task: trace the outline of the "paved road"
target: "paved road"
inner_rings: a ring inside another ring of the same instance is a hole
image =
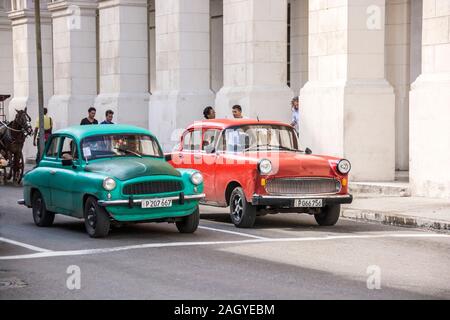
[[[342,220],[337,226],[330,228],[318,227],[312,217],[300,215],[278,215],[259,218],[254,230],[236,230],[230,223],[225,209],[202,208],[201,228],[193,235],[180,235],[173,224],[143,224],[114,229],[107,239],[91,239],[85,234],[83,222],[58,216],[53,228],[38,228],[33,223],[30,209],[16,205],[16,199],[21,197],[21,188],[0,187],[0,299],[238,299],[450,299],[450,235],[424,231]],[[68,266],[78,266],[81,273],[81,289],[69,290],[67,286]],[[368,276],[373,276],[369,282],[374,286],[379,278],[381,289],[369,290],[367,284]]]

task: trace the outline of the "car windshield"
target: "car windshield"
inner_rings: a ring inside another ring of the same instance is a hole
[[[89,160],[101,158],[120,157],[132,156],[135,157],[143,157],[147,156],[154,157],[163,157],[163,154],[157,142],[153,137],[145,135],[127,134],[115,134],[113,135],[92,136],[84,139],[81,144],[83,159]]]
[[[221,149],[230,152],[240,152],[260,150],[266,150],[275,151],[279,150],[284,151],[292,151],[296,152],[301,151],[299,148],[299,144],[297,135],[293,128],[288,126],[278,125],[259,124],[257,125],[248,125],[227,129],[222,143]]]

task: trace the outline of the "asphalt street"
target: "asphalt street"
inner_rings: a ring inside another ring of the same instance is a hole
[[[21,197],[21,188],[0,185],[0,299],[229,299],[233,300],[250,299],[450,299],[450,234],[343,220],[334,227],[319,227],[312,216],[291,214],[259,217],[255,229],[236,229],[230,222],[226,209],[202,207],[201,228],[193,235],[180,235],[175,226],[167,224],[142,224],[113,229],[107,239],[91,239],[86,235],[82,221],[60,216],[56,217],[54,227],[41,229],[34,225],[30,209],[17,205],[16,200]]]

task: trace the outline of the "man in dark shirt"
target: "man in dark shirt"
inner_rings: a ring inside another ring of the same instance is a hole
[[[100,124],[115,124],[111,121],[113,120],[114,112],[111,110],[107,110],[105,114],[105,120]]]
[[[88,117],[83,119],[82,120],[80,124],[81,125],[91,125],[98,124],[98,122],[95,118],[96,113],[96,109],[94,107],[90,107],[88,111]]]

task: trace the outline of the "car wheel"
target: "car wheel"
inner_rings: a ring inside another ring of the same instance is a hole
[[[199,224],[200,218],[199,208],[197,205],[197,207],[193,214],[183,218],[182,220],[178,221],[176,221],[176,225],[180,233],[186,233],[184,234],[190,233],[194,233],[197,229]]]
[[[243,190],[241,187],[237,187],[232,191],[230,198],[230,216],[232,221],[236,227],[241,228],[249,228],[253,227],[256,219],[256,207],[246,201],[246,198]]]
[[[340,211],[341,207],[340,204],[336,204],[338,205],[333,205],[327,206],[323,208],[322,209],[320,213],[314,215],[317,222],[320,226],[333,226],[338,222],[340,215]]]
[[[110,228],[110,218],[108,214],[105,209],[101,207],[97,204],[97,200],[93,197],[89,197],[86,201],[84,211],[85,223],[85,227],[87,232],[90,237],[95,238],[100,238],[105,237],[108,235]]]
[[[33,193],[32,200],[32,208],[33,218],[36,225],[40,227],[49,227],[53,224],[55,216],[56,215],[52,212],[48,211],[46,207],[45,201],[42,195],[39,191],[37,191]]]

